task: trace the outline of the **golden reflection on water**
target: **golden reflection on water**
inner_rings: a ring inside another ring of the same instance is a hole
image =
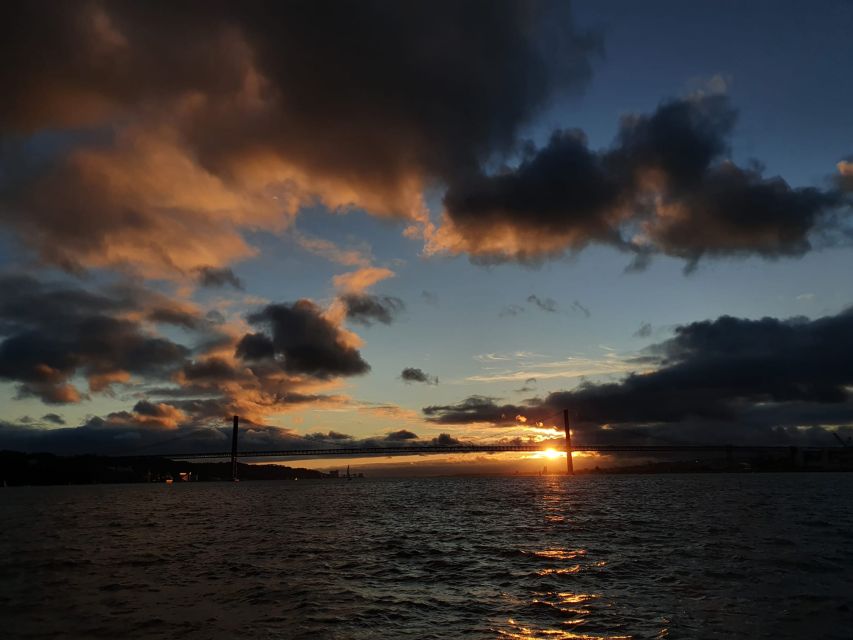
[[[630,640],[631,635],[610,635],[591,632],[582,632],[579,628],[592,623],[593,609],[592,603],[602,596],[599,594],[568,591],[548,591],[535,593],[528,604],[539,607],[545,607],[558,613],[561,619],[557,627],[543,627],[519,621],[513,618],[508,619],[506,628],[497,630],[498,636],[522,640],[531,640],[549,638],[571,640]],[[607,566],[605,561],[588,561],[586,549],[549,548],[524,552],[528,555],[541,560],[549,565],[536,570],[537,576],[555,576],[577,574],[587,570]]]
[[[633,636],[621,634],[611,635],[596,628],[596,612],[601,613],[601,608],[611,606],[609,602],[594,603],[603,596],[597,593],[584,593],[569,591],[541,591],[532,594],[527,603],[533,607],[544,607],[555,614],[559,621],[550,623],[545,626],[516,618],[511,618],[496,632],[501,637],[522,640],[550,639],[567,640],[630,640]],[[586,549],[576,548],[548,548],[523,552],[541,562],[541,566],[534,571],[536,576],[559,580],[565,575],[566,587],[577,580],[573,575],[605,567],[607,562],[590,558]],[[543,517],[550,524],[560,524],[568,521],[571,516],[570,492],[562,476],[542,476],[546,488],[540,497]]]
[[[572,550],[564,549],[547,549],[549,550],[535,551],[531,554],[537,557],[558,560],[573,560],[580,556],[586,555],[587,551],[584,549],[576,549]]]
[[[516,640],[534,640],[546,638],[551,638],[557,640],[632,640],[632,636],[620,635],[593,635],[582,633],[575,633],[571,631],[559,629],[539,629],[525,626],[518,623],[510,618],[507,622],[510,628],[505,630],[498,630],[499,637],[510,638]]]
[[[541,576],[554,575],[560,575],[580,573],[581,569],[580,565],[573,565],[569,567],[546,568],[538,571],[537,570],[537,574]]]

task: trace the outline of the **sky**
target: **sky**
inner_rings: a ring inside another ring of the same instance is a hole
[[[128,454],[172,447],[202,451],[226,449],[230,415],[241,415],[244,446],[279,448],[408,444],[560,441],[555,415],[569,408],[577,442],[833,444],[830,431],[853,435],[853,252],[852,2],[844,0],[812,2],[313,2],[7,2],[2,6],[0,140],[0,449]],[[486,468],[496,460],[417,457],[394,463]]]

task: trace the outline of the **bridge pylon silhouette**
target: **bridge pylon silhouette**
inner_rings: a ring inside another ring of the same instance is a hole
[[[234,415],[233,418],[232,441],[231,452],[231,480],[235,482],[238,481],[238,465],[237,461],[238,441],[239,415]]]
[[[233,419],[231,450],[230,460],[231,462],[231,480],[235,482],[239,480],[238,475],[238,464],[237,460],[238,454],[238,446],[239,416],[234,414]],[[567,475],[574,475],[574,471],[572,453],[573,450],[572,445],[569,414],[569,409],[564,409],[563,414],[567,471]]]
[[[574,475],[573,459],[572,454],[572,446],[569,416],[569,410],[564,408],[563,414],[565,437],[567,472],[568,475]]]
[[[573,455],[574,451],[604,454],[633,453],[651,455],[674,453],[689,453],[698,455],[721,454],[725,455],[725,469],[731,471],[735,470],[735,453],[777,455],[787,451],[790,457],[790,469],[798,469],[809,467],[816,457],[825,462],[829,468],[846,468],[853,465],[853,448],[841,440],[841,446],[812,446],[732,444],[690,444],[686,443],[652,444],[581,444],[573,443],[568,409],[563,409],[567,475],[574,475]],[[329,447],[265,450],[238,450],[239,416],[234,415],[230,453],[226,451],[202,452],[194,451],[150,454],[146,457],[167,458],[179,460],[202,459],[231,459],[231,481],[238,481],[238,456],[249,459],[256,458],[326,457],[333,458],[345,456],[376,456],[472,453],[539,452],[547,450],[542,442],[507,444],[485,444],[459,443],[447,445],[431,444],[384,446],[371,446]]]

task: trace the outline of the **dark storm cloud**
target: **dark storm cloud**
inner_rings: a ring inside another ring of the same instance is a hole
[[[726,317],[678,327],[675,338],[651,347],[650,354],[659,359],[661,369],[644,375],[631,375],[619,384],[583,385],[575,392],[551,394],[546,400],[546,404],[569,406],[583,419],[596,422],[676,422],[695,416],[716,419],[735,419],[744,408],[765,403],[803,402],[830,405],[847,402],[853,376],[853,311],[849,310],[838,315],[814,320],[796,319],[784,321],[770,318],[749,320]]]
[[[180,308],[160,307],[155,307],[147,312],[147,317],[152,321],[163,324],[168,324],[189,329],[196,329],[203,325],[204,321],[196,314]]]
[[[0,379],[17,382],[19,396],[36,396],[48,403],[78,402],[83,397],[71,382],[76,373],[88,377],[90,390],[99,391],[130,374],[150,378],[166,377],[181,366],[189,354],[189,349],[168,339],[150,334],[139,322],[119,316],[120,312],[138,310],[148,299],[139,291],[139,300],[132,297],[129,289],[115,297],[62,284],[45,284],[27,276],[1,276],[0,281]]]
[[[405,429],[404,429],[388,433],[384,436],[385,441],[399,442],[413,440],[419,439],[418,438],[417,434]]]
[[[403,311],[405,305],[401,299],[391,296],[381,296],[369,294],[361,294],[354,293],[341,296],[347,311],[347,317],[351,320],[365,326],[370,326],[375,322],[380,322],[387,325],[392,323],[395,318]]]
[[[225,94],[240,88],[244,79],[240,47],[247,47],[277,100],[275,121],[247,123],[241,134],[254,135],[253,144],[270,134],[278,134],[280,143],[303,144],[291,139],[301,130],[316,146],[300,152],[352,170],[363,162],[393,170],[391,158],[415,154],[421,164],[443,163],[512,142],[512,134],[554,91],[584,84],[590,75],[588,56],[601,48],[597,38],[576,32],[567,2],[393,2],[371,1],[354,4],[321,1],[308,3],[247,2],[239,4],[181,0],[167,3],[114,2],[101,6],[31,2],[6,2],[3,22],[4,88],[18,99],[5,102],[0,119],[6,126],[28,128],[76,123],[83,117],[118,111],[192,90]],[[349,114],[345,137],[328,115],[332,104],[336,112]],[[89,110],[63,108],[53,100],[64,96]],[[97,57],[98,49],[114,53],[107,64]],[[222,137],[209,135],[211,143],[222,144]]]
[[[221,288],[227,286],[240,290],[244,289],[243,283],[230,268],[201,267],[197,270],[198,274],[198,281],[200,285],[206,287]]]
[[[2,195],[8,204],[0,212],[48,261],[76,270],[102,260],[132,262],[136,259],[184,271],[211,263],[205,244],[230,245],[224,260],[247,254],[232,227],[274,228],[282,222],[262,188],[292,182],[312,197],[318,193],[335,207],[356,203],[380,215],[412,216],[421,186],[474,170],[480,161],[514,150],[518,131],[558,94],[583,88],[590,76],[590,59],[602,49],[598,37],[576,30],[568,2],[498,0],[466,2],[243,2],[184,0],[169,2],[54,3],[37,1],[5,2],[0,15],[0,85],[11,98],[0,105],[0,129],[18,134],[82,127],[109,131],[121,126],[114,140],[81,141],[86,153],[60,157],[44,173]],[[146,183],[169,195],[154,198],[129,187],[144,172]],[[263,163],[276,175],[258,191],[256,176],[247,175]],[[211,187],[228,191],[209,207],[194,206],[209,199]],[[176,175],[167,169],[186,170],[195,163],[205,174]],[[211,213],[215,225],[196,212]],[[162,176],[146,169],[166,167]]]
[[[674,338],[648,348],[645,362],[655,362],[659,368],[649,373],[630,375],[620,382],[595,384],[588,382],[571,391],[555,392],[521,406],[498,404],[495,399],[475,395],[458,404],[423,408],[428,420],[445,424],[488,422],[497,425],[513,424],[512,416],[518,413],[532,420],[567,407],[586,435],[614,437],[630,435],[626,427],[655,427],[655,433],[701,440],[721,434],[748,438],[755,429],[772,438],[774,429],[790,430],[802,426],[820,427],[853,423],[853,312],[849,309],[839,314],[812,320],[801,318],[752,320],[724,317],[678,327]],[[609,431],[595,429],[602,425],[609,425]]]
[[[542,257],[543,252],[555,254],[567,248],[581,248],[592,241],[617,242],[618,235],[604,215],[617,205],[620,190],[615,178],[606,170],[600,157],[588,149],[585,136],[579,131],[558,131],[552,135],[548,145],[537,151],[530,150],[516,169],[490,176],[480,173],[454,180],[444,197],[444,205],[455,227],[462,237],[469,252],[486,259],[502,260],[507,256],[522,261],[535,261]],[[539,241],[549,233],[557,236],[561,242],[553,246]],[[522,238],[516,245],[506,247],[507,240],[500,235]]]
[[[0,381],[16,382],[18,397],[35,396],[50,404],[77,403],[88,396],[78,383],[84,378],[89,394],[110,393],[115,385],[146,385],[135,397],[142,398],[132,411],[116,413],[109,424],[158,423],[170,428],[190,421],[207,422],[237,413],[249,419],[257,419],[286,405],[341,402],[343,398],[313,393],[305,388],[306,381],[288,374],[303,373],[323,379],[366,372],[369,367],[349,342],[356,338],[323,316],[322,310],[305,300],[291,305],[272,305],[249,318],[265,331],[246,335],[239,341],[219,325],[211,323],[196,307],[134,284],[123,283],[88,290],[75,283],[43,282],[29,276],[0,275]],[[162,323],[186,329],[185,345],[157,333]],[[242,358],[231,357],[227,350],[235,350]]]
[[[35,325],[44,325],[64,315],[74,318],[111,313],[121,309],[125,306],[122,301],[76,287],[56,284],[45,284],[33,277],[25,275],[3,274],[0,278],[0,330],[4,333],[22,330]]]
[[[551,298],[542,298],[532,293],[527,299],[527,302],[534,305],[545,312],[554,313],[558,312],[559,308],[558,303]]]
[[[186,380],[191,381],[197,381],[224,382],[241,378],[241,373],[231,363],[221,358],[215,357],[211,357],[206,359],[193,361],[186,364],[183,368],[183,374]]]
[[[324,379],[339,376],[363,375],[371,368],[362,358],[358,350],[348,344],[340,328],[322,315],[322,310],[310,301],[303,299],[291,304],[273,304],[249,316],[250,323],[268,328],[270,334],[258,333],[245,335],[237,346],[237,355],[246,361],[275,360],[286,373],[305,374]]]
[[[599,46],[595,38],[577,34],[566,2],[429,2],[390,3],[378,1],[351,5],[321,2],[298,5],[259,3],[231,11],[229,19],[242,27],[255,51],[260,67],[281,94],[279,142],[296,146],[309,162],[377,179],[382,171],[399,175],[398,158],[409,158],[435,175],[470,166],[472,159],[512,144],[515,130],[557,90],[584,84],[590,73],[588,55]],[[346,123],[328,115],[331,104],[335,114],[347,113]],[[303,141],[292,140],[298,131],[311,132]]]
[[[837,221],[831,214],[844,205],[838,193],[811,188],[792,188],[780,177],[765,177],[758,166],[740,168],[724,158],[736,114],[724,95],[665,102],[651,115],[625,118],[612,148],[601,152],[590,150],[583,135],[577,132],[556,132],[544,148],[528,151],[517,168],[492,175],[478,174],[453,181],[445,196],[445,207],[462,247],[483,259],[532,261],[597,241],[637,253],[636,265],[643,265],[651,254],[662,253],[686,259],[689,269],[702,257],[759,255],[768,258],[802,255],[811,249],[812,232],[829,231]]]
[[[0,105],[0,129],[25,141],[22,151],[7,143],[0,150],[0,221],[16,230],[44,261],[78,272],[92,266],[131,266],[156,276],[210,269],[210,285],[237,284],[225,264],[252,254],[242,230],[281,228],[305,205],[319,201],[332,208],[356,205],[378,215],[419,219],[430,250],[467,251],[474,260],[535,262],[602,242],[634,253],[633,269],[660,253],[684,259],[690,269],[704,256],[799,256],[810,250],[814,238],[831,241],[842,202],[834,191],[793,187],[753,166],[739,167],[726,160],[735,114],[725,97],[710,96],[665,102],[653,114],[625,118],[610,149],[592,150],[580,130],[557,130],[540,149],[519,142],[518,132],[562,92],[581,89],[591,76],[590,61],[601,49],[599,38],[576,29],[567,1],[293,3],[180,0],[173,2],[54,3],[37,1],[4,3],[0,15],[0,86],[13,98]],[[423,220],[422,193],[435,183],[448,186],[444,198],[448,221],[434,235]],[[25,136],[46,131],[59,139],[48,158],[35,162]],[[840,163],[837,188],[849,190],[850,162]],[[518,166],[486,171],[520,152]]]
[[[532,417],[534,421],[546,413],[546,409],[541,407],[528,405],[498,404],[496,398],[476,395],[472,396],[457,404],[451,405],[437,405],[425,407],[423,411],[428,421],[440,424],[459,424],[490,423],[503,426],[519,424],[518,416],[522,416],[528,420]]]
[[[439,382],[438,377],[429,375],[419,368],[404,368],[400,376],[401,379],[406,382],[417,382],[435,385]]]
[[[346,442],[354,440],[352,435],[351,435],[331,430],[325,433],[319,432],[308,434],[304,437],[309,440],[314,440],[322,442]]]
[[[237,346],[236,354],[243,359],[249,361],[254,361],[274,358],[275,354],[275,347],[271,338],[264,334],[260,333],[253,333],[251,334],[245,334]]]

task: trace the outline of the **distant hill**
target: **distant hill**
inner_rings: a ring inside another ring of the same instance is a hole
[[[231,462],[186,462],[154,457],[126,457],[122,458],[90,455],[62,456],[46,453],[26,453],[10,451],[0,451],[0,483],[5,482],[9,486],[34,485],[164,482],[169,477],[178,483],[184,477],[197,481],[231,480]],[[333,477],[328,474],[315,470],[270,464],[262,465],[251,465],[239,463],[237,476],[242,480],[267,480],[320,479]]]

